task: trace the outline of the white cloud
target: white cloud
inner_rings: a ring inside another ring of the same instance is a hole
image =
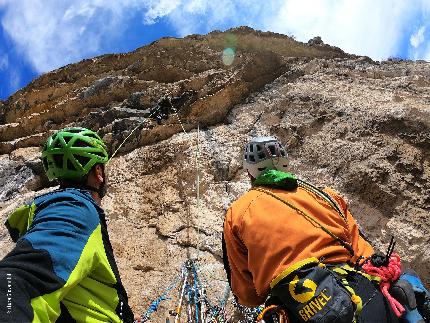
[[[80,7],[76,7],[72,5],[72,6],[67,9],[63,16],[64,21],[69,21],[75,18],[76,17],[83,17],[88,19],[92,18],[97,8],[93,6],[88,3],[83,3]]]
[[[113,38],[123,30],[127,22],[127,10],[144,10],[146,5],[138,0],[109,1],[95,0],[77,0],[73,2],[52,0],[34,0],[30,1],[5,1],[4,13],[1,23],[3,28],[13,40],[18,51],[24,54],[37,72],[45,72],[92,55],[96,55],[101,47],[101,42],[105,39]]]
[[[430,62],[430,42],[427,42],[427,46],[425,46],[424,53],[421,58],[422,59],[423,59],[428,62]]]
[[[106,44],[118,37],[128,27],[130,14],[141,15],[143,24],[153,24],[162,18],[169,22],[180,36],[196,33],[206,33],[215,29],[224,29],[241,25],[248,25],[254,28],[295,35],[298,40],[305,41],[319,34],[326,43],[340,47],[347,52],[369,56],[375,59],[384,59],[395,54],[403,40],[415,44],[421,41],[421,48],[425,42],[425,30],[422,32],[424,39],[406,34],[408,27],[415,24],[417,16],[423,13],[428,13],[423,19],[426,30],[430,29],[430,5],[428,0],[363,0],[359,1],[341,0],[150,0],[34,0],[30,1],[0,0],[0,4],[4,13],[1,22],[4,29],[14,41],[17,50],[25,55],[34,68],[39,72],[45,72],[83,58],[99,54],[102,48],[107,48]],[[412,57],[423,58],[424,54],[420,52]]]
[[[183,36],[196,33],[206,33],[216,29],[225,29],[238,26],[246,25],[258,29],[264,29],[264,21],[270,20],[278,7],[281,0],[271,0],[264,2],[253,0],[218,0],[214,1],[204,0],[192,0],[183,3],[178,8],[168,15],[168,19],[178,32],[179,35]]]
[[[2,54],[4,55],[0,55],[0,70],[4,70],[8,68],[9,64],[9,58],[7,54]]]
[[[417,31],[417,32],[410,37],[410,44],[415,48],[419,47],[424,41],[425,40],[424,35],[426,28],[425,26],[421,26]]]
[[[205,33],[215,29],[221,29],[233,26],[248,24],[258,28],[261,24],[257,22],[265,15],[263,11],[265,5],[253,0],[219,0],[215,1],[205,0],[124,0],[120,1],[114,0],[36,0],[28,1],[0,0],[0,4],[4,4],[4,13],[1,22],[3,28],[13,40],[19,53],[24,55],[37,72],[46,72],[83,58],[99,54],[103,45],[120,36],[122,31],[128,27],[130,13],[141,15],[143,24],[155,24],[159,18],[165,18],[170,22],[179,35],[183,36],[193,33]]]
[[[19,88],[21,80],[21,78],[19,73],[17,70],[11,69],[9,72],[9,85],[11,89],[15,89]]]
[[[326,43],[340,47],[346,51],[352,53],[369,56],[375,59],[385,59],[395,53],[404,35],[407,25],[413,23],[421,8],[421,1],[385,0],[376,1],[370,0],[355,1],[341,0],[336,1],[328,0],[313,1],[309,0],[288,0],[281,8],[277,17],[268,25],[268,29],[294,34],[298,40],[305,41],[319,34]]]
[[[148,9],[144,15],[144,22],[148,24],[152,24],[155,23],[157,18],[160,18],[165,16],[168,15],[179,6],[180,2],[180,0],[161,0],[159,1],[150,1],[149,6],[148,4]]]

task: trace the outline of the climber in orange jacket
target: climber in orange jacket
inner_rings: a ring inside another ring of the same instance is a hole
[[[297,178],[288,172],[288,163],[287,154],[282,146],[274,137],[258,137],[251,140],[245,147],[243,165],[252,182],[252,188],[233,203],[228,210],[224,222],[223,242],[224,264],[232,291],[240,304],[250,307],[257,306],[264,303],[271,292],[283,283],[292,295],[300,289],[291,291],[291,280],[285,285],[285,278],[304,264],[317,261],[322,266],[333,264],[350,264],[351,268],[374,253],[372,246],[364,239],[355,220],[349,211],[346,203],[339,194],[328,188],[322,190]],[[375,316],[377,322],[398,322],[391,314],[384,314],[390,312],[382,296],[372,308],[382,307],[383,315],[389,319],[380,320]],[[298,321],[311,321],[321,304],[317,304],[305,313],[308,317],[301,318],[297,313]],[[301,292],[313,292],[317,296],[311,286],[304,282]],[[367,281],[372,291],[376,293],[377,288]],[[367,300],[364,295],[363,302]]]

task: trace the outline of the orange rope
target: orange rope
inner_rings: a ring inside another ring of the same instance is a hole
[[[277,314],[279,319],[278,322],[281,323],[288,323],[290,322],[287,314],[284,309],[276,305],[271,305],[269,306],[264,308],[260,314],[258,316],[256,320],[258,322],[264,322],[264,318],[266,315]]]

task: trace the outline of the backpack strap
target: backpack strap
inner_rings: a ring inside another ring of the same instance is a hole
[[[326,192],[320,189],[312,184],[299,179],[296,181],[298,182],[298,186],[306,190],[307,191],[316,195],[330,205],[343,219],[347,224],[347,218],[339,204],[332,196]]]
[[[342,284],[346,290],[350,293],[352,302],[356,305],[356,309],[355,316],[357,320],[362,311],[363,307],[363,303],[361,297],[356,294],[354,290],[349,284],[346,278],[349,274],[354,273],[359,274],[371,281],[377,282],[379,284],[381,281],[380,277],[370,275],[360,270],[354,268],[347,264],[340,265],[336,265],[333,267],[329,266],[328,268],[332,271],[338,274]]]
[[[305,212],[287,201],[284,200],[270,191],[261,187],[253,187],[252,190],[260,191],[261,192],[271,196],[281,202],[288,206],[292,209],[294,210],[301,215],[312,224],[317,227],[321,229],[329,235],[336,241],[338,241],[350,254],[352,258],[354,255],[354,251],[351,245],[337,236],[324,226],[313,216]]]

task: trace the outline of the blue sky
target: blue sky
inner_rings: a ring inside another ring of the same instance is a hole
[[[271,31],[295,36],[297,40],[305,42],[315,36],[320,35],[324,42],[337,46],[350,53],[369,56],[375,60],[383,60],[389,57],[430,60],[430,0],[238,0],[80,0],[0,0],[0,99],[5,99],[39,75],[71,63],[102,54],[126,52],[147,44],[163,36],[183,37],[189,34],[204,34],[216,29],[221,30],[243,25],[266,31]]]

